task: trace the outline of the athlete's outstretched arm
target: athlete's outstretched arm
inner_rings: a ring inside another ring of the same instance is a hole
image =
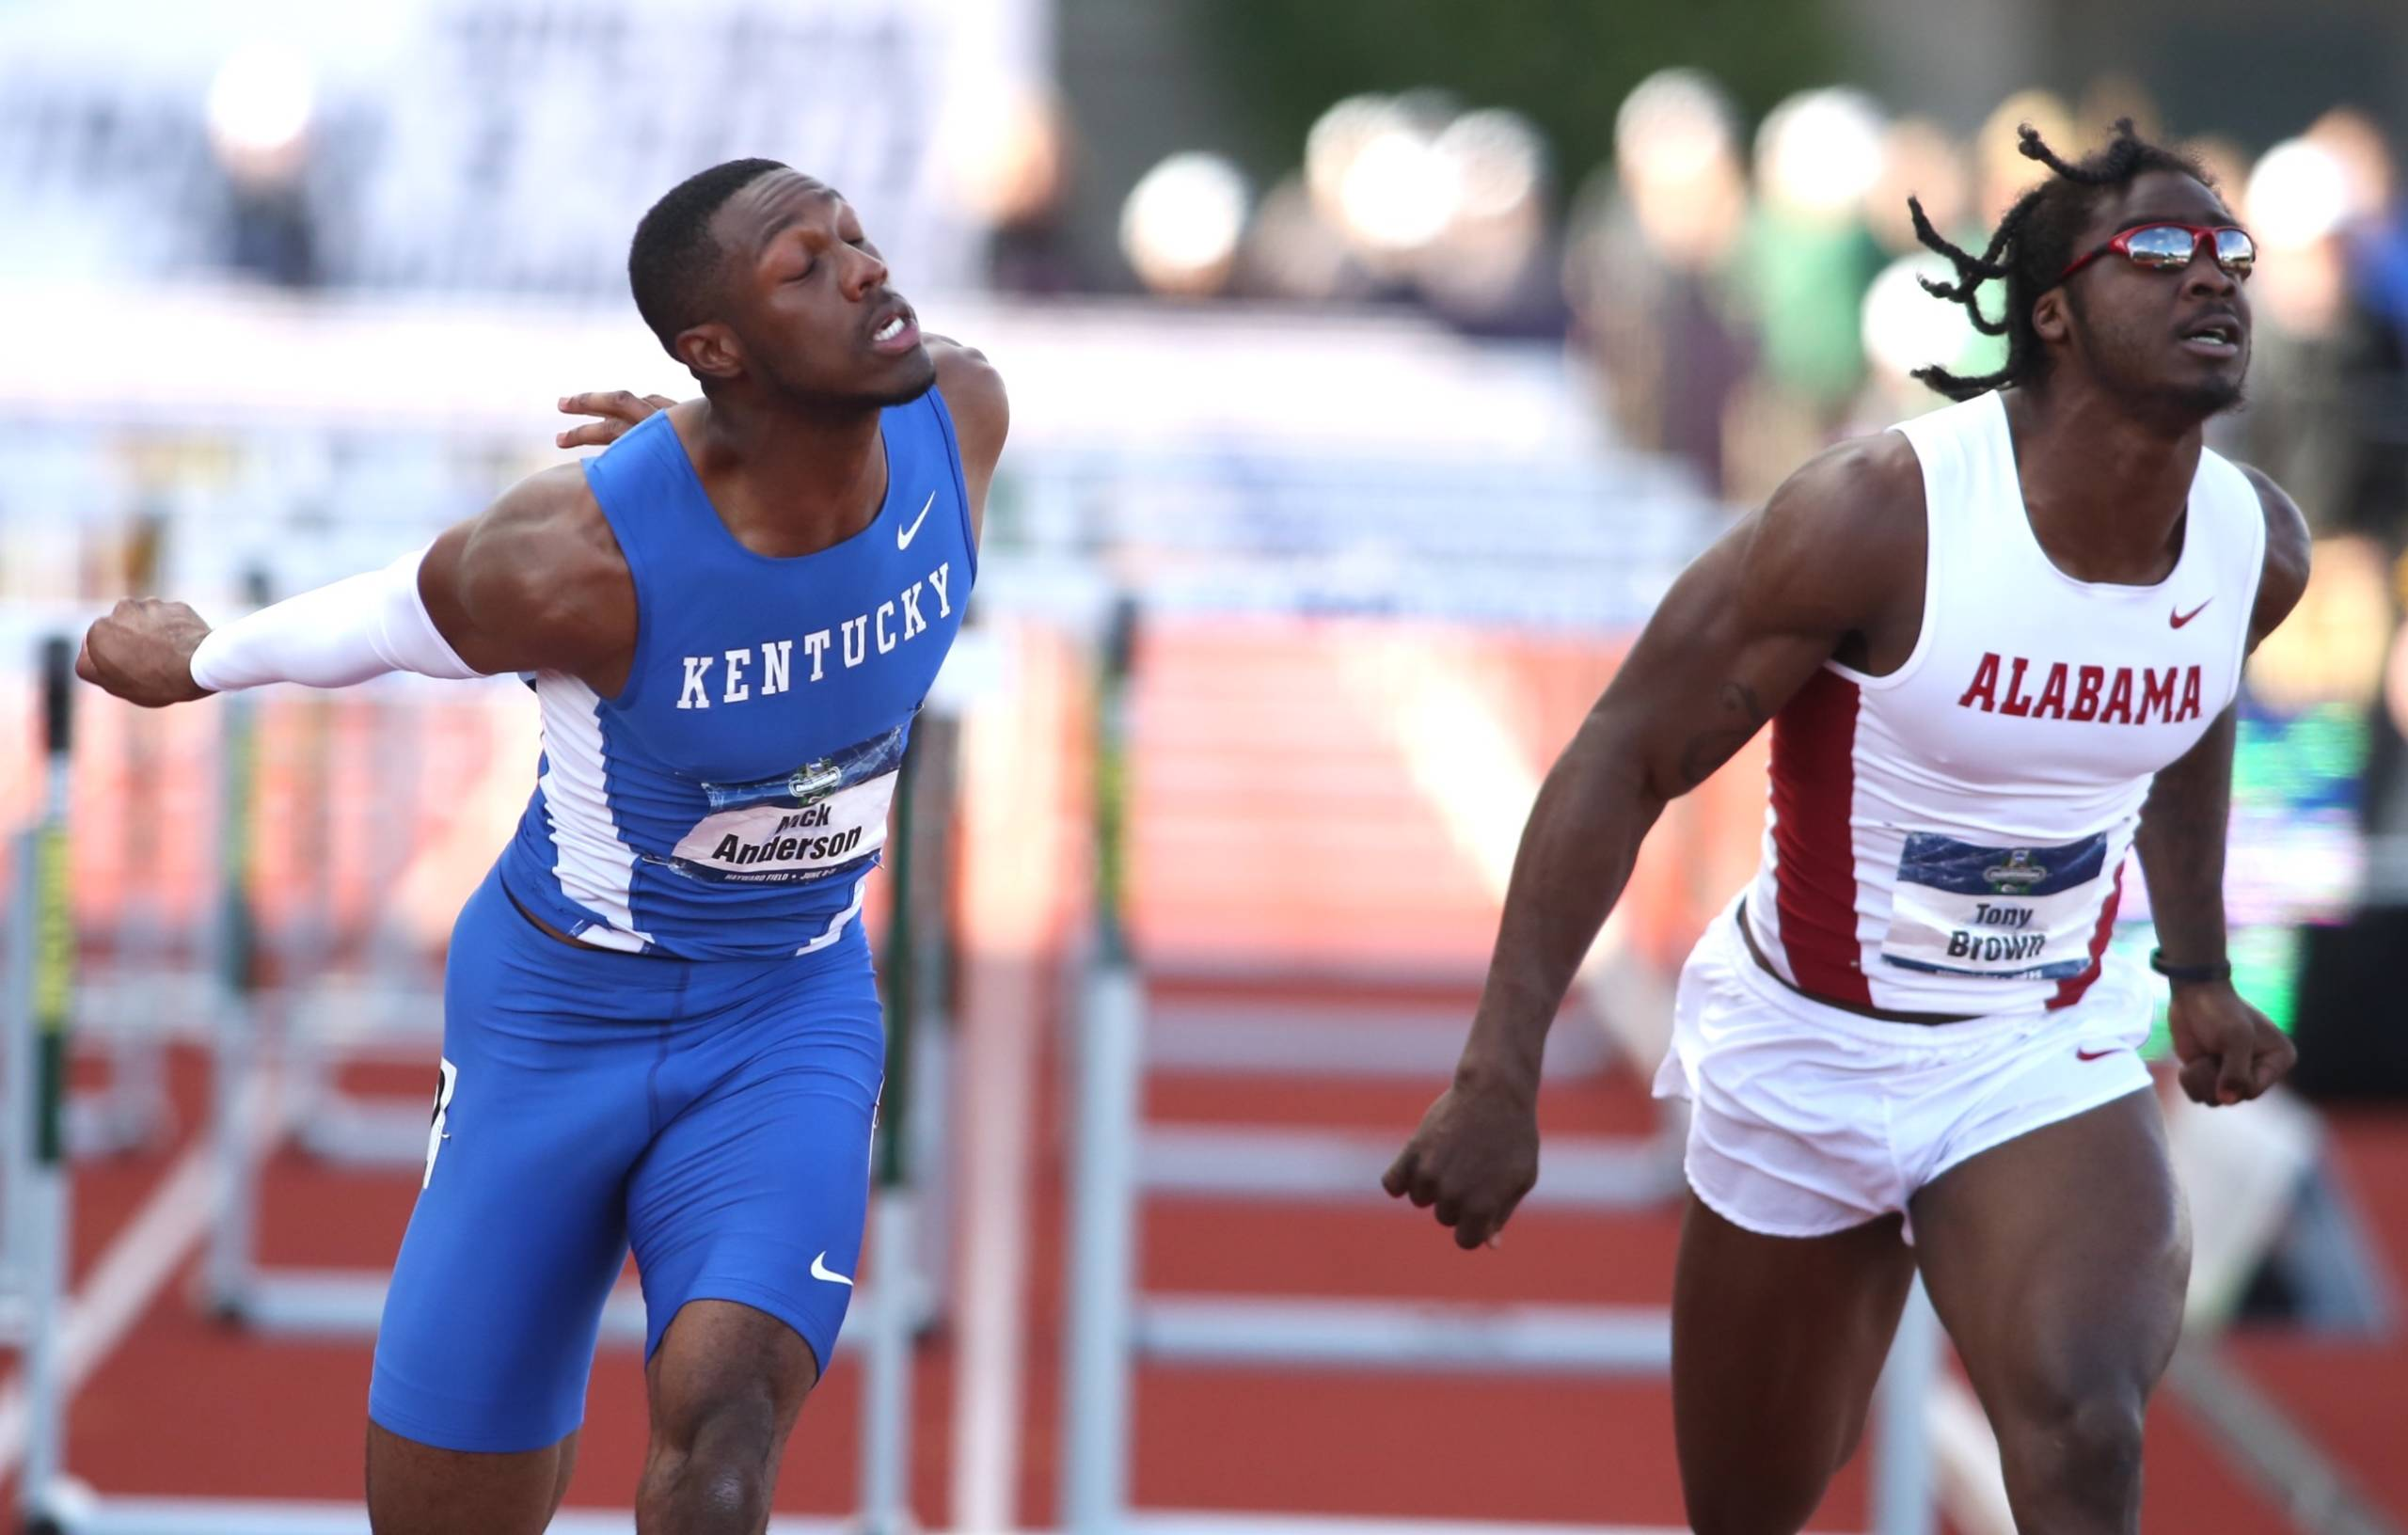
[[[2223,889],[2236,721],[2228,707],[2188,752],[2156,775],[2134,842],[2147,883],[2160,948],[2167,963],[2175,968],[2215,967],[2226,961],[2226,928]],[[2211,1106],[2257,1098],[2288,1072],[2297,1054],[2289,1040],[2238,994],[2229,981],[2173,981],[2169,1020],[2183,1087],[2194,1100]],[[2252,649],[2285,620],[2305,589],[2310,542],[2304,519],[2287,494],[2262,474],[2251,469],[2267,518],[2266,557],[2249,632]]]
[[[1909,591],[1919,611],[1923,561],[1921,472],[1905,439],[1893,434],[1833,449],[1793,475],[1762,511],[1747,517],[1681,576],[1544,783],[1520,844],[1482,995],[1453,1081],[1384,1179],[1387,1191],[1431,1207],[1467,1249],[1488,1240],[1536,1179],[1535,1101],[1545,1036],[1581,961],[1625,883],[1644,837],[1667,803],[1703,781],[1752,736],[1852,634],[1867,629]]]
[[[214,630],[185,604],[147,597],[126,599],[87,632],[78,673],[115,695],[149,707],[190,701],[213,692],[281,681],[337,688],[397,670],[456,678],[523,670],[569,671],[611,692],[621,686],[634,631],[634,597],[623,560],[577,466],[563,466],[516,485],[483,514],[447,531],[431,546],[383,567],[300,594]]]

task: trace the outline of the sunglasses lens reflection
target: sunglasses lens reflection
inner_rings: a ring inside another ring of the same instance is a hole
[[[2129,257],[2133,264],[2153,270],[2167,270],[2178,268],[2188,263],[2195,247],[2194,237],[2188,230],[2173,226],[2153,226],[2133,231],[2127,244]]]
[[[2216,259],[2226,269],[2237,275],[2246,276],[2254,266],[2255,251],[2254,240],[2244,232],[2236,229],[2219,230],[2216,236]]]

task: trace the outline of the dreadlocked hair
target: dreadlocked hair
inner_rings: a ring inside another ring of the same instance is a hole
[[[1962,402],[2004,386],[2034,384],[2045,375],[2049,358],[2031,320],[2034,304],[2074,259],[2073,245],[2100,190],[2124,186],[2140,174],[2154,171],[2178,172],[2212,186],[2212,179],[2191,157],[2140,138],[2131,119],[2117,119],[2111,143],[2081,160],[2068,162],[2051,149],[2029,122],[2019,127],[2020,152],[2055,173],[2019,198],[1978,256],[1954,245],[1936,230],[1916,198],[1908,198],[1913,228],[1923,245],[1947,258],[1957,271],[1956,282],[1921,281],[1930,293],[1962,305],[1978,332],[2008,339],[2008,356],[2003,367],[1990,373],[1965,377],[1936,365],[1917,370],[1910,375],[1951,399]],[[1999,319],[1984,315],[1976,296],[1983,284],[2003,280],[2006,298]]]

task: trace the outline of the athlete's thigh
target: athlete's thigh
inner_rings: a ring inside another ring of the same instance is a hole
[[[850,1299],[866,1210],[872,1133],[883,1067],[879,1005],[864,952],[856,968],[822,969],[764,1003],[746,1002],[672,1046],[659,1069],[657,1092],[664,1121],[629,1179],[626,1213],[647,1306],[649,1357],[682,1306],[698,1300],[735,1301],[782,1321],[808,1343],[817,1369],[824,1371]]]
[[[1830,1476],[1852,1450],[1912,1277],[1911,1257],[1894,1214],[1824,1237],[1768,1237],[1738,1227],[1692,1195],[1685,1220],[1674,1284],[1672,1376],[1675,1427],[1684,1486],[1692,1524],[1701,1531],[1778,1535],[1799,1528],[1817,1506]]]
[[[621,1189],[644,1139],[647,1038],[635,1025],[597,1033],[595,1021],[575,1015],[576,996],[549,994],[574,977],[527,970],[527,965],[576,960],[511,947],[520,938],[473,903],[455,931],[448,975],[444,1061],[420,1193],[400,1248],[378,1337],[370,1400],[371,1419],[394,1434],[437,1449],[512,1454],[553,1445],[578,1427],[601,1309],[626,1254]]]
[[[2089,1397],[2137,1401],[2155,1386],[2178,1339],[2190,1263],[2187,1216],[2168,1157],[2161,1111],[2151,1089],[2144,1088],[1982,1151],[1942,1174],[1914,1195],[1910,1209],[1926,1285],[1976,1390],[2004,1437],[2020,1422],[2049,1422]]]

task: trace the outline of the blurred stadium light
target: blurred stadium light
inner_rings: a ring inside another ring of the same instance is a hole
[[[1218,291],[1229,277],[1246,221],[1247,192],[1242,174],[1226,159],[1200,151],[1185,151],[1164,160],[1137,182],[1125,204],[1120,229],[1122,247],[1133,267],[1149,289],[1164,295],[1202,296]]]

